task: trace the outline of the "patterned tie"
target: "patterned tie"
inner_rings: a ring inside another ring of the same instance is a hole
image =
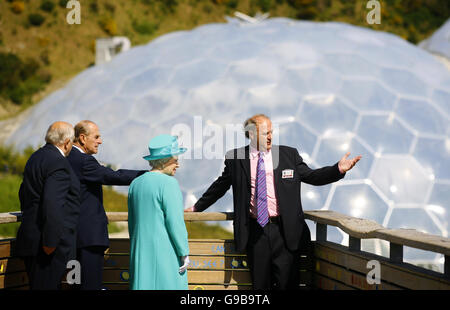
[[[256,199],[257,205],[256,209],[257,217],[257,221],[263,228],[268,222],[269,217],[268,213],[267,200],[266,179],[265,166],[264,167],[263,153],[260,151],[257,165],[257,169],[256,184],[257,182],[256,191]]]

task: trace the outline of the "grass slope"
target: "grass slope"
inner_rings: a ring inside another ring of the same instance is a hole
[[[0,53],[13,53],[24,61],[30,58],[35,60],[41,65],[46,77],[51,77],[50,81],[44,88],[33,95],[30,102],[26,102],[21,105],[0,97],[0,118],[7,118],[15,115],[62,86],[75,75],[94,63],[95,59],[95,42],[97,38],[119,35],[127,36],[131,41],[133,46],[147,43],[157,37],[169,32],[180,30],[188,30],[203,24],[218,22],[225,22],[224,15],[232,16],[236,10],[253,16],[258,11],[269,12],[272,17],[278,16],[319,21],[339,21],[394,33],[414,43],[421,41],[433,33],[450,15],[450,2],[439,0],[381,0],[381,25],[368,25],[365,19],[370,10],[365,7],[368,1],[360,0],[194,0],[81,0],[81,25],[70,25],[65,21],[70,9],[65,8],[66,0],[5,0],[0,2]],[[40,15],[43,20],[39,26],[33,24],[30,18],[31,14]],[[42,4],[54,3],[49,7]]]
[[[20,205],[18,197],[18,193],[22,179],[20,176],[10,174],[0,173],[0,213],[4,213],[12,211],[20,211]],[[12,223],[10,224],[0,224],[0,237],[15,237],[20,223]]]

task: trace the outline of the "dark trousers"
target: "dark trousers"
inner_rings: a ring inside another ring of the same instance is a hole
[[[81,269],[81,284],[78,289],[85,290],[98,290],[102,289],[103,274],[104,258],[104,251],[107,249],[103,246],[88,246],[90,247],[77,248],[77,259],[80,263]]]
[[[57,290],[61,289],[61,282],[66,271],[67,257],[61,249],[57,248],[52,254],[48,255],[40,248],[37,256],[23,257],[25,266],[29,280],[30,290]]]
[[[247,251],[247,257],[252,279],[253,289],[260,290],[276,289],[280,290],[291,289],[298,289],[300,269],[300,255],[299,251],[290,251],[287,247],[282,232],[281,224],[279,221],[269,222],[263,229],[254,219],[250,219],[249,236]]]

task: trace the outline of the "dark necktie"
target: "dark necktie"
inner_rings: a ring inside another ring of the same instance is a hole
[[[263,228],[267,224],[269,216],[268,212],[267,201],[266,177],[264,161],[262,152],[260,151],[257,165],[256,188],[256,205],[257,221]]]

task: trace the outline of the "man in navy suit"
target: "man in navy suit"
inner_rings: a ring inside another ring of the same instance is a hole
[[[74,128],[70,124],[63,122],[55,122],[48,129],[45,137],[46,145],[32,154],[26,164],[23,177],[23,181],[20,187],[19,196],[22,214],[22,220],[16,237],[16,255],[23,258],[28,276],[30,289],[60,289],[61,281],[66,269],[68,261],[75,259],[76,255],[76,231],[78,220],[80,204],[79,197],[80,184],[66,157],[71,150],[74,137]]]
[[[122,169],[115,171],[100,164],[92,155],[98,153],[98,148],[102,141],[98,126],[92,121],[85,120],[78,123],[75,127],[75,139],[74,146],[68,157],[69,162],[79,179],[81,185],[80,194],[81,202],[77,241],[77,258],[81,266],[81,284],[80,288],[83,290],[98,290],[102,288],[103,260],[104,251],[109,247],[108,229],[107,228],[108,221],[103,204],[103,198],[102,185],[128,185],[138,176],[147,171],[130,170]]]
[[[234,219],[234,238],[237,251],[246,251],[254,289],[297,289],[299,284],[300,252],[310,243],[310,233],[305,221],[300,196],[302,182],[314,185],[323,185],[340,180],[361,158],[348,159],[349,152],[336,165],[315,169],[309,168],[295,148],[279,145],[272,146],[272,123],[266,115],[258,114],[248,119],[244,124],[246,137],[250,139],[250,145],[229,151],[225,157],[225,167],[222,174],[206,191],[193,207],[185,211],[202,212],[224,195],[231,186],[233,191]]]

